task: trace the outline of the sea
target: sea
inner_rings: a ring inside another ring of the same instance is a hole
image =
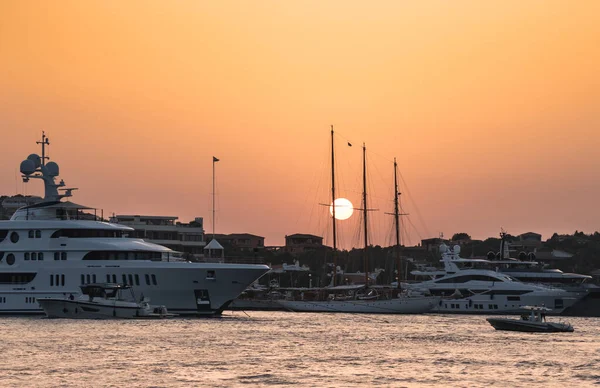
[[[600,387],[600,318],[567,318],[575,328],[575,333],[525,333],[496,331],[488,323],[483,315],[369,315],[322,313],[260,312],[226,312],[221,318],[144,320],[72,320],[35,317],[0,317],[0,387],[138,387],[259,387],[282,386],[307,387],[404,387],[427,386],[462,387],[560,387]],[[548,317],[552,321],[560,321],[560,317]]]

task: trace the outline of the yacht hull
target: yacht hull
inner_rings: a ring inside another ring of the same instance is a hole
[[[295,312],[318,312],[341,313],[359,313],[382,314],[418,314],[430,312],[441,298],[431,297],[410,297],[385,300],[366,300],[326,301],[295,301],[281,300],[277,302],[286,309]]]
[[[94,302],[86,302],[79,300],[68,300],[56,298],[43,298],[38,300],[38,302],[48,318],[92,319],[113,319],[117,318],[124,319],[132,319],[141,317],[148,314],[146,311],[135,303],[130,303],[117,305],[115,302],[111,304]]]
[[[555,295],[551,294],[537,294],[533,291],[530,295],[526,294],[519,296],[519,301],[511,300],[505,295],[475,295],[467,298],[453,299],[441,299],[435,307],[432,312],[448,314],[481,314],[485,315],[496,314],[522,314],[522,306],[528,305],[533,306],[545,306],[553,309],[548,315],[559,315],[568,308],[576,303],[578,299],[577,297],[564,297],[564,294],[559,293]]]
[[[52,261],[37,267],[35,273],[35,278],[22,287],[16,287],[12,284],[0,285],[0,314],[16,315],[27,314],[44,314],[36,300],[43,298],[64,298],[70,294],[76,297],[80,295],[79,285],[101,281],[118,281],[131,285],[136,295],[147,297],[156,305],[164,305],[169,312],[181,315],[220,315],[225,308],[253,282],[269,270],[266,265],[250,265],[173,262],[147,262],[125,261],[118,263],[93,263],[93,267],[82,261],[69,263],[69,267],[61,266],[62,262]],[[57,275],[60,282],[55,281]]]

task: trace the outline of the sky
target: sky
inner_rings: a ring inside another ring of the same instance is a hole
[[[35,144],[44,129],[51,140],[50,157],[61,166],[61,176],[69,187],[79,188],[71,200],[117,214],[176,215],[183,221],[204,216],[206,231],[211,232],[212,157],[216,155],[217,233],[252,233],[266,237],[266,245],[283,245],[285,234],[312,233],[332,239],[326,204],[330,202],[330,126],[334,124],[338,191],[359,208],[362,189],[362,142],[366,143],[369,209],[371,244],[391,244],[393,181],[393,158],[397,158],[401,181],[404,244],[415,245],[423,238],[466,232],[475,238],[497,237],[501,227],[514,235],[533,230],[548,238],[554,233],[592,232],[600,229],[599,131],[600,127],[600,1],[563,1],[313,1],[60,1],[0,0],[0,194],[43,194],[41,182],[19,183],[18,165],[28,154],[39,151]],[[360,246],[360,219],[357,214],[339,224],[341,247]]]

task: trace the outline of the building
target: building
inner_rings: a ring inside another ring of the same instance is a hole
[[[236,233],[232,234],[214,234],[214,239],[224,246],[226,253],[237,252],[255,252],[264,249],[264,237],[247,233]],[[212,235],[208,235],[207,239],[212,241]]]
[[[150,242],[166,246],[174,250],[199,257],[203,257],[203,249],[206,244],[204,238],[203,217],[196,217],[191,223],[185,223],[177,222],[178,217],[172,216],[119,215],[111,217],[111,222],[129,226],[135,229],[133,237],[141,238]]]
[[[440,245],[443,244],[449,245],[450,241],[446,239],[440,238],[431,238],[427,239],[422,239],[421,242],[421,246],[426,250],[430,252],[434,252],[438,254]]]
[[[328,249],[328,247],[323,245],[323,237],[318,236],[309,234],[294,234],[290,235],[285,235],[285,245],[281,251],[293,254],[299,254],[304,252],[324,249]]]
[[[511,249],[519,251],[531,252],[537,250],[542,247],[542,235],[537,233],[532,232],[529,232],[518,235],[516,240],[510,243]]]
[[[22,207],[36,204],[41,202],[44,200],[38,196],[26,196],[18,194],[14,196],[0,196],[0,219],[9,219],[13,215],[16,210]]]

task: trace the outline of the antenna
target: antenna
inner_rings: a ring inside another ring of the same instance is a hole
[[[46,145],[50,146],[49,139],[45,134],[45,131],[42,131],[42,140],[40,141],[36,141],[36,144],[41,144],[42,148],[42,154],[41,161],[41,165],[44,166],[45,164],[46,159],[49,159],[49,157],[46,157],[45,152],[45,147]]]

